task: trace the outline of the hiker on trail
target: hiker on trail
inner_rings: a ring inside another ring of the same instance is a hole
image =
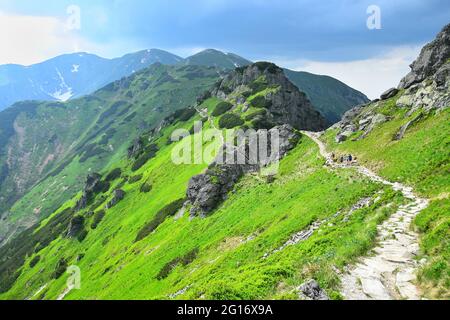
[[[348,157],[348,161],[351,162],[352,162],[353,158],[351,154],[349,154]]]

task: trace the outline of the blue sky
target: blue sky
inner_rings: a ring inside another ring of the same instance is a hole
[[[380,75],[379,87],[368,95],[376,95],[381,90],[405,73],[409,64],[423,44],[430,41],[443,26],[450,22],[450,0],[426,0],[366,1],[346,0],[338,1],[288,0],[126,0],[34,0],[0,0],[0,18],[9,30],[0,32],[0,41],[7,42],[9,49],[0,54],[0,63],[12,63],[31,64],[61,53],[86,50],[109,58],[146,48],[160,48],[185,56],[206,48],[215,48],[236,53],[253,60],[271,60],[290,68],[330,74],[366,92],[370,74],[385,69],[385,77]],[[369,5],[378,5],[381,13],[381,30],[369,30],[365,24],[369,16],[366,11]],[[80,7],[80,30],[63,30],[68,17],[67,9],[71,4]],[[382,62],[381,68],[369,65]],[[384,78],[386,85],[381,83]]]

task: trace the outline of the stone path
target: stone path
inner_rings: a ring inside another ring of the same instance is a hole
[[[354,167],[357,171],[374,181],[392,186],[394,190],[400,191],[405,198],[409,200],[407,204],[403,205],[383,223],[378,226],[377,246],[373,250],[373,255],[363,258],[355,266],[351,266],[341,278],[342,287],[341,292],[346,299],[353,300],[368,300],[372,299],[380,300],[408,299],[413,300],[420,299],[419,291],[415,285],[416,273],[419,263],[415,258],[419,250],[418,239],[418,234],[411,230],[411,223],[416,215],[428,206],[428,200],[417,197],[411,188],[399,183],[394,183],[384,179],[368,169],[360,165],[338,164],[333,161],[331,154],[326,151],[326,147],[320,139],[320,133],[304,132],[302,133],[311,138],[319,147],[321,155],[326,158],[327,165],[334,168]]]

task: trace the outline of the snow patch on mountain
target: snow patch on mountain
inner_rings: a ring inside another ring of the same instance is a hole
[[[55,90],[52,94],[50,94],[52,97],[60,101],[64,102],[70,99],[73,95],[72,88],[67,85],[64,78],[58,68],[55,68],[55,69],[60,81],[59,90]]]

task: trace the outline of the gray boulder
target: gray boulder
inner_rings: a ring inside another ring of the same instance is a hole
[[[312,279],[304,283],[300,286],[298,288],[299,294],[301,298],[309,300],[329,300],[329,298],[325,291],[321,289],[317,281],[316,281]]]
[[[389,99],[395,96],[396,96],[399,91],[399,90],[395,88],[391,88],[386,91],[380,96],[381,100],[384,100]]]
[[[420,114],[413,119],[409,121],[399,129],[399,131],[394,135],[393,140],[396,141],[402,140],[407,130],[413,125],[421,120],[424,116],[423,114]]]
[[[191,216],[201,215],[202,216],[216,209],[221,202],[225,200],[227,195],[232,189],[236,182],[242,177],[244,173],[241,165],[211,165],[206,172],[206,173],[195,176],[190,180],[186,194],[188,199],[192,203]]]
[[[343,134],[338,134],[335,139],[336,143],[340,143],[345,142],[348,138],[348,136]]]

